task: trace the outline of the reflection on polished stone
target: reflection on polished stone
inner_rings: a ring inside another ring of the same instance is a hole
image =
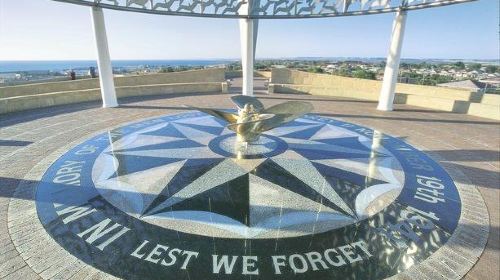
[[[442,246],[453,232],[460,214],[459,196],[454,184],[442,168],[429,158],[402,141],[365,128],[335,120],[307,115],[265,132],[251,143],[242,143],[223,121],[202,112],[167,116],[130,125],[93,138],[69,151],[47,171],[38,189],[37,198],[38,214],[47,231],[67,250],[81,259],[105,271],[121,277],[136,278],[215,279],[222,275],[236,279],[250,276],[265,279],[303,279],[360,278],[381,279],[398,273],[425,259]]]
[[[402,187],[404,178],[397,160],[384,148],[371,152],[369,144],[370,139],[353,133],[347,130],[318,122],[296,121],[290,123],[279,131],[270,131],[252,143],[243,143],[237,140],[236,135],[218,122],[210,122],[213,118],[208,116],[203,118],[188,119],[160,124],[130,134],[113,143],[97,158],[93,173],[94,182],[104,198],[118,208],[147,222],[167,228],[195,234],[231,238],[262,238],[299,236],[327,231],[360,221],[383,209],[395,199]],[[176,130],[168,136],[162,136],[166,126]],[[129,189],[126,197],[116,194],[116,190]],[[374,162],[377,168],[369,174],[369,164]],[[150,144],[154,134],[156,142]],[[352,168],[346,168],[342,165],[350,164]]]

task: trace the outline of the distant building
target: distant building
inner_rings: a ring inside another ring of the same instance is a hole
[[[466,89],[474,91],[493,89],[497,89],[500,88],[500,77],[495,75],[492,75],[495,77],[485,79],[477,80],[472,80],[456,81],[447,83],[439,84],[436,86],[442,87],[457,88]]]
[[[480,83],[484,84],[486,89],[500,89],[500,75],[493,75],[496,77],[479,80]]]
[[[21,75],[16,73],[0,73],[0,78],[5,79],[14,79],[21,78]]]
[[[465,89],[473,91],[479,91],[485,88],[485,83],[473,80],[464,80],[462,81],[455,81],[446,83],[438,84],[437,86],[443,87],[454,88]]]

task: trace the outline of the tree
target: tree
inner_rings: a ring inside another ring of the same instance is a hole
[[[461,70],[465,69],[465,64],[461,61],[457,62],[454,64],[455,67]]]
[[[487,73],[496,73],[500,71],[500,67],[499,66],[491,65],[487,65],[485,70],[486,70]]]
[[[309,68],[308,71],[314,73],[324,73],[324,70],[320,67],[312,67],[314,68]]]
[[[266,64],[260,63],[256,63],[255,68],[257,70],[266,70],[268,67]]]
[[[170,66],[166,68],[162,67],[160,68],[159,73],[175,72],[175,70],[171,67]]]
[[[400,68],[403,69],[408,69],[412,66],[410,64],[403,62],[401,63],[400,64]]]
[[[353,72],[352,76],[355,78],[368,79],[375,80],[376,78],[376,73],[370,71],[362,70],[357,70]]]
[[[482,65],[483,64],[477,63],[473,63],[469,65],[469,68],[472,70],[476,70],[476,71],[481,69]]]
[[[351,76],[351,72],[347,69],[346,68],[342,68],[338,70],[333,73],[334,74],[340,76],[350,77]]]
[[[420,63],[415,65],[417,69],[424,69],[428,68],[428,64],[424,61]]]

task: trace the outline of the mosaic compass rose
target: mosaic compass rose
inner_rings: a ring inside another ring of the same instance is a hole
[[[195,117],[157,124],[126,136],[116,141],[97,158],[93,171],[93,180],[101,195],[112,204],[127,213],[144,221],[164,227],[194,234],[235,238],[261,238],[298,236],[322,232],[354,223],[375,214],[393,201],[402,188],[402,174],[397,173],[397,162],[385,149],[371,150],[370,139],[337,127],[310,119],[302,118],[263,134],[258,141],[242,150],[234,132],[226,128],[222,122],[211,116],[199,115]]]
[[[428,258],[448,241],[458,225],[461,210],[460,195],[453,181],[439,165],[423,153],[400,140],[354,124],[313,115],[306,115],[262,133],[250,143],[243,143],[224,121],[200,111],[160,117],[126,125],[88,139],[69,150],[46,171],[37,187],[36,200],[38,218],[47,232],[63,248],[84,262],[117,277],[128,279],[299,279],[382,279],[395,275]]]

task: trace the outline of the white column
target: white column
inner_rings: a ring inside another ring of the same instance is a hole
[[[117,107],[118,105],[115,88],[113,77],[111,61],[108,46],[104,16],[102,9],[97,7],[91,7],[91,12],[97,52],[97,60],[101,92],[104,108],[113,107]]]
[[[258,27],[258,19],[243,18],[239,20],[240,30],[241,57],[243,77],[242,94],[244,95],[253,96],[254,60],[255,62],[255,51],[257,39]],[[254,4],[259,5],[260,0],[240,0],[242,4],[238,11],[239,14],[249,16],[252,12],[252,8]]]
[[[258,33],[259,20],[258,19],[254,19],[252,20],[253,22],[253,59],[255,62],[255,56],[257,43]]]
[[[243,77],[242,94],[245,95],[253,96],[254,61],[255,57],[255,48],[257,33],[257,26],[258,22],[254,19],[240,19],[240,31],[241,53],[242,59],[241,57]]]
[[[396,85],[399,71],[400,60],[405,28],[406,23],[407,11],[401,10],[396,13],[393,25],[391,43],[389,53],[387,59],[381,91],[379,97],[379,101],[377,109],[383,111],[392,111],[395,94]]]

